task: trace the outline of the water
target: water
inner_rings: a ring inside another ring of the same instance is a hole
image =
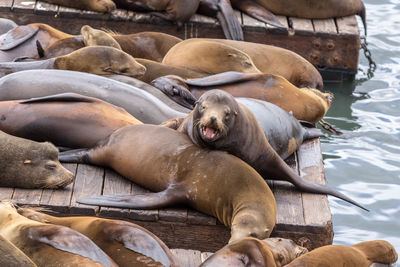
[[[334,243],[348,245],[363,241],[377,239],[383,239],[392,243],[400,254],[400,1],[364,0],[367,10],[368,35],[367,40],[374,59],[378,65],[373,78],[367,81],[368,62],[360,50],[360,68],[355,81],[341,85],[327,85],[326,89],[335,93],[335,100],[325,119],[343,132],[343,136],[330,135],[326,138],[321,140],[326,174],[329,185],[338,189],[370,209],[369,213],[334,198],[329,198],[332,213],[335,236]]]

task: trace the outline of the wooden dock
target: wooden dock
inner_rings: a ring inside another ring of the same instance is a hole
[[[111,170],[83,164],[64,164],[68,169],[76,174],[76,181],[64,190],[36,190],[5,188],[0,188],[0,199],[10,199],[18,204],[34,206],[38,205],[46,207],[62,216],[69,215],[93,215],[112,218],[126,219],[143,226],[161,238],[170,248],[189,249],[205,252],[214,252],[226,245],[230,237],[230,230],[218,222],[215,218],[184,207],[178,207],[156,210],[141,210],[110,208],[82,205],[75,202],[77,198],[106,194],[131,194],[146,191]],[[327,196],[297,192],[290,183],[273,181],[269,183],[277,202],[277,223],[272,235],[295,240],[299,244],[311,249],[332,243],[333,237],[332,221]],[[325,184],[324,170],[319,139],[315,139],[305,142],[296,153],[291,157],[287,161],[293,169],[308,180],[318,183]]]
[[[317,66],[323,77],[325,82],[339,82],[344,80],[353,79],[357,71],[360,42],[358,25],[355,16],[331,19],[303,19],[291,17],[278,16],[279,20],[287,29],[281,29],[265,24],[237,11],[237,16],[242,25],[245,40],[247,41],[274,45],[292,50],[296,52]],[[0,17],[9,18],[21,25],[37,22],[45,23],[71,34],[78,34],[82,25],[86,24],[96,28],[105,28],[122,33],[133,33],[145,31],[158,31],[170,34],[184,39],[197,37],[212,38],[224,38],[223,32],[215,19],[196,14],[192,19],[179,30],[172,23],[156,17],[141,13],[118,9],[110,14],[105,14],[68,8],[50,4],[37,0],[0,0]]]

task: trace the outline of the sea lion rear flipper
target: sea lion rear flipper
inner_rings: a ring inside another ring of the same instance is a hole
[[[89,153],[90,149],[76,149],[72,150],[66,151],[59,153],[59,160],[60,162],[71,163],[90,163],[89,160]]]
[[[326,137],[326,136],[320,129],[316,128],[314,124],[310,122],[306,121],[298,120],[299,122],[303,127],[305,131],[304,135],[303,136],[303,140],[307,140],[312,139],[318,137]]]
[[[132,195],[128,194],[122,195],[108,195],[96,196],[88,198],[81,198],[76,200],[77,202],[82,204],[99,206],[116,207],[122,208],[141,209],[151,209],[164,208],[171,205],[180,203],[184,199],[183,195],[179,194],[179,191],[170,187],[163,191],[155,193],[147,193]]]
[[[12,49],[23,43],[27,40],[31,38],[33,36],[39,31],[39,27],[35,26],[19,26],[15,28],[0,36],[0,50],[5,51]]]
[[[117,224],[113,223],[113,224],[104,227],[104,233],[110,238],[124,245],[124,247],[130,250],[143,255],[163,264],[165,266],[170,266],[171,263],[168,256],[158,242],[148,233],[137,227],[131,225],[123,224]]]
[[[38,226],[33,226],[29,227],[27,237],[32,240],[38,242],[43,243],[58,249],[64,251],[82,256],[90,259],[93,261],[98,262],[105,266],[111,266],[111,262],[106,254],[92,241],[88,238],[82,234],[71,229],[70,228],[56,225],[40,225]]]
[[[251,80],[252,79],[256,76],[258,76],[258,73],[244,73],[232,71],[227,71],[229,72],[225,72],[196,79],[192,79],[182,80],[189,85],[198,86],[215,86],[222,85],[239,82]],[[201,88],[204,89],[208,89],[206,88]]]
[[[240,23],[230,4],[229,4],[227,0],[219,0],[218,3],[218,8],[219,10],[217,14],[217,17],[220,23],[224,33],[225,37],[229,39],[242,41],[244,40],[243,31]]]
[[[32,103],[53,102],[86,102],[90,103],[92,102],[96,102],[96,99],[94,98],[74,93],[64,93],[60,94],[52,95],[42,97],[38,97],[20,101],[19,103],[21,104]]]
[[[262,6],[255,2],[250,0],[234,0],[231,5],[235,8],[240,10],[250,16],[267,24],[280,28],[286,28],[285,26],[281,24],[275,15],[266,9]]]

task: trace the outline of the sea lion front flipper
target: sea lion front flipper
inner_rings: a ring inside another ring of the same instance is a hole
[[[32,103],[55,102],[86,102],[90,103],[92,102],[96,102],[97,99],[74,93],[63,93],[61,94],[51,95],[42,97],[38,97],[20,101],[19,103],[21,104]]]
[[[233,0],[231,5],[235,8],[240,10],[250,16],[267,24],[280,28],[286,28],[285,26],[281,24],[275,15],[266,9],[262,6],[255,2],[250,0]]]
[[[33,226],[29,227],[27,235],[29,239],[34,241],[43,243],[58,249],[64,251],[85,257],[90,259],[93,261],[98,262],[105,266],[112,266],[111,262],[106,254],[92,241],[88,238],[82,234],[71,229],[70,228],[56,225],[40,225],[38,226]]]
[[[0,50],[5,51],[12,49],[23,43],[27,40],[31,38],[33,36],[39,31],[39,27],[35,26],[27,26],[23,25],[25,26],[19,26],[15,28],[0,36]]]
[[[230,4],[227,0],[218,0],[218,6],[219,10],[217,14],[217,17],[220,23],[224,33],[227,38],[234,40],[242,41],[244,40],[243,31],[241,25]]]
[[[139,228],[126,224],[117,224],[113,223],[104,227],[104,232],[109,238],[114,240],[124,245],[124,247],[130,250],[143,255],[163,264],[165,266],[170,266],[171,263],[168,256],[160,245],[151,235],[144,231]]]
[[[245,73],[230,71],[226,72],[225,72],[196,79],[191,79],[183,80],[186,84],[196,86],[215,86],[222,85],[239,82],[247,81],[252,79],[260,74],[256,73]],[[206,88],[201,88],[204,89],[208,89]]]
[[[171,205],[180,203],[183,201],[184,197],[180,192],[172,187],[170,187],[165,190],[160,192],[154,193],[147,193],[132,195],[128,194],[116,195],[109,195],[95,196],[88,198],[82,198],[75,200],[79,203],[89,205],[102,206],[123,208],[140,209],[152,209],[163,208],[167,207]]]

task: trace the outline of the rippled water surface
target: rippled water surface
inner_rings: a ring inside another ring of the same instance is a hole
[[[375,239],[384,239],[392,243],[400,254],[400,1],[364,0],[367,10],[368,38],[369,47],[378,66],[372,78],[368,80],[367,76],[368,62],[360,50],[360,69],[354,82],[341,85],[327,85],[326,89],[335,93],[335,101],[327,115],[326,120],[342,131],[343,135],[337,136],[331,135],[327,138],[321,140],[325,166],[325,170],[329,185],[338,189],[370,209],[369,213],[334,198],[329,198],[333,215],[333,222],[335,234],[334,243],[348,245],[363,241]]]

